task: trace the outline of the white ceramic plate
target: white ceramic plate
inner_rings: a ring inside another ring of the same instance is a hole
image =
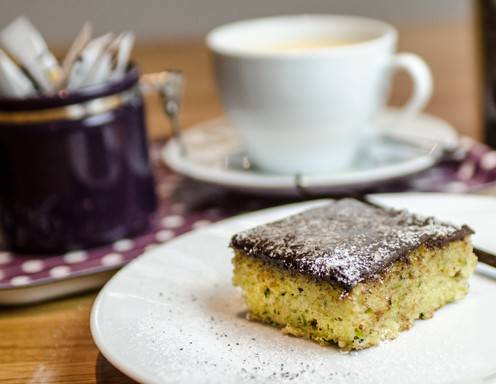
[[[103,288],[94,305],[91,317],[91,327],[94,340],[106,358],[119,369],[134,379],[149,383],[324,383],[437,383],[487,383],[496,379],[496,335],[493,328],[496,323],[496,281],[478,274],[473,277],[469,294],[464,300],[444,307],[430,320],[416,322],[411,330],[403,333],[395,340],[367,350],[345,354],[332,347],[322,347],[310,341],[286,336],[274,328],[245,320],[244,306],[239,291],[231,286],[231,253],[227,246],[230,236],[237,231],[291,214],[317,204],[323,204],[323,200],[264,210],[230,219],[190,233],[144,255],[124,268]],[[496,251],[496,238],[492,230],[496,225],[496,199],[463,196],[409,194],[378,196],[378,201],[398,206],[409,206],[423,212],[451,218],[454,222],[467,222],[478,231],[476,242]]]
[[[408,176],[432,167],[438,161],[441,151],[432,143],[441,143],[443,147],[455,147],[458,139],[455,129],[446,122],[433,116],[422,114],[410,120],[401,119],[398,110],[388,109],[381,117],[378,127],[390,137],[407,137],[418,145],[413,145],[379,138],[368,143],[350,168],[337,173],[308,175],[283,175],[266,173],[251,165],[243,154],[235,131],[226,120],[222,118],[205,122],[183,132],[183,140],[187,148],[187,155],[183,156],[175,140],[170,140],[164,147],[162,157],[165,163],[176,172],[200,181],[241,191],[265,195],[297,195],[303,191],[310,194],[335,193],[345,190],[370,187],[382,182]]]

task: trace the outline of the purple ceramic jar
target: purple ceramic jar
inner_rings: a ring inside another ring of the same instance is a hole
[[[144,114],[143,99],[139,89],[139,71],[133,66],[121,80],[70,93],[26,99],[0,99],[0,223],[7,248],[20,252],[65,252],[73,249],[86,248],[110,242],[136,233],[147,227],[150,216],[156,206],[156,199],[153,177],[149,159]]]

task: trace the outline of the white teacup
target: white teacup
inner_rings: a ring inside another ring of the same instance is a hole
[[[386,105],[393,70],[405,69],[411,75],[414,85],[413,95],[404,108],[405,117],[418,114],[429,99],[432,91],[431,73],[425,62],[416,55],[408,53],[395,54],[397,32],[393,26],[377,20],[356,17],[332,15],[296,15],[241,21],[216,28],[207,35],[207,43],[213,54],[216,77],[226,113],[239,133],[249,159],[265,170],[280,173],[327,173],[344,169],[352,163],[359,150],[376,132],[374,124]]]

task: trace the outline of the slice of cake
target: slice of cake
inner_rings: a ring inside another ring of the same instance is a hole
[[[396,338],[399,332],[410,328],[415,320],[431,318],[435,310],[450,302],[463,298],[468,293],[468,282],[477,261],[470,242],[471,228],[441,222],[431,217],[423,217],[403,211],[383,208],[351,199],[344,199],[236,234],[231,241],[231,246],[235,251],[233,284],[242,288],[250,318],[280,327],[284,333],[309,338],[323,344],[336,343],[344,350],[361,349],[376,345],[383,340]]]

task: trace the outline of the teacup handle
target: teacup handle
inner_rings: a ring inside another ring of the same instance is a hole
[[[417,114],[421,112],[431,97],[433,88],[433,83],[431,71],[425,61],[417,55],[409,53],[399,53],[393,57],[391,65],[394,70],[403,70],[409,73],[413,81],[414,88],[412,96],[410,98],[402,109],[404,116],[409,116]]]

